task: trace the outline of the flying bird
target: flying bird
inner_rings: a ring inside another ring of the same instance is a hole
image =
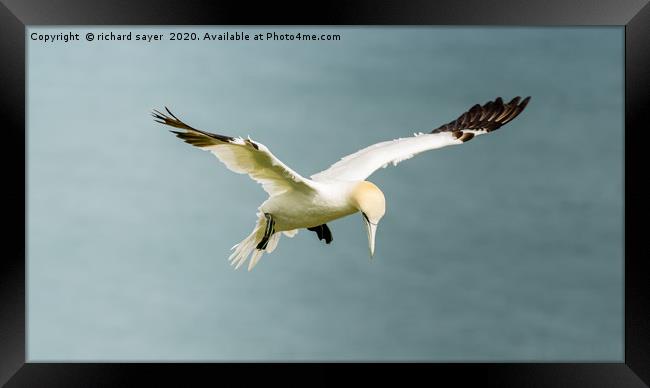
[[[390,164],[395,165],[422,152],[467,142],[477,136],[495,131],[518,116],[528,104],[530,97],[523,99],[516,97],[506,104],[500,97],[483,105],[476,104],[458,118],[427,133],[417,133],[410,137],[381,142],[367,147],[344,157],[325,170],[305,178],[279,160],[265,145],[249,138],[235,137],[212,133],[191,127],[179,119],[165,106],[166,114],[154,109],[152,113],[155,121],[179,129],[170,131],[187,143],[212,153],[233,172],[248,175],[262,186],[269,196],[258,208],[257,223],[250,235],[232,248],[233,252],[229,258],[230,264],[240,268],[250,256],[248,271],[252,270],[265,252],[270,253],[275,249],[282,234],[293,238],[300,228],[315,232],[318,238],[328,244],[333,241],[332,232],[326,223],[355,213],[360,212],[366,227],[370,257],[374,255],[376,229],[386,210],[384,194],[376,185],[366,180],[375,171]]]

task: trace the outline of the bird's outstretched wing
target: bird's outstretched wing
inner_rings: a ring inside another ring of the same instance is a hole
[[[517,97],[505,104],[500,97],[483,105],[476,104],[455,120],[439,127],[426,134],[420,133],[411,137],[382,142],[372,145],[345,157],[325,170],[311,176],[314,181],[340,180],[351,181],[364,180],[375,171],[390,164],[396,165],[400,162],[410,158],[421,152],[467,142],[476,136],[496,130],[513,119],[521,113],[529,102],[530,97],[523,98]]]
[[[155,110],[151,113],[157,122],[181,129],[181,131],[169,130],[179,138],[192,145],[211,152],[232,171],[241,174],[247,174],[253,179],[262,185],[264,190],[270,195],[277,195],[288,190],[299,190],[307,192],[313,190],[308,181],[283,163],[270,152],[266,146],[249,138],[233,137],[216,134],[200,130],[187,125],[173,114],[165,107],[167,114]]]

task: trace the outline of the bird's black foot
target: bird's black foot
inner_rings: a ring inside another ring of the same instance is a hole
[[[320,240],[325,240],[326,244],[330,244],[333,240],[332,234],[330,230],[327,225],[328,224],[323,224],[315,227],[307,228],[308,230],[316,232],[319,239]]]
[[[262,239],[258,244],[256,248],[256,249],[261,250],[262,250],[266,249],[269,240],[271,236],[275,231],[274,227],[275,223],[275,222],[271,214],[267,213],[264,214],[264,215],[266,219],[266,224],[265,233]]]

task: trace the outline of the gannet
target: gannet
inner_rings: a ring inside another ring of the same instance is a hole
[[[376,185],[366,179],[375,171],[411,158],[421,152],[464,143],[482,134],[493,132],[519,115],[528,104],[530,97],[523,98],[517,97],[506,103],[499,97],[482,105],[476,104],[456,119],[426,133],[416,133],[412,136],[374,144],[342,158],[327,169],[305,178],[286,165],[271,153],[265,145],[250,138],[234,137],[207,132],[191,127],[179,119],[165,106],[166,114],[154,109],[152,113],[155,121],[179,129],[170,131],[187,143],[212,153],[233,172],[248,175],[260,184],[269,196],[258,208],[256,225],[248,237],[230,249],[234,250],[228,261],[238,269],[250,258],[248,270],[252,270],[265,252],[270,253],[277,247],[281,234],[291,237],[295,236],[299,229],[306,229],[317,234],[318,239],[330,244],[333,239],[328,222],[360,212],[366,227],[370,257],[374,256],[377,227],[386,210],[384,194]]]

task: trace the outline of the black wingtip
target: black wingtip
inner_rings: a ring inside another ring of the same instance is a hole
[[[157,118],[164,119],[170,119],[170,117],[180,121],[169,109],[166,105],[164,108],[167,113],[167,114],[164,113],[157,109],[152,109],[150,113],[151,113],[151,115]]]
[[[165,105],[165,109],[169,114],[169,115],[178,121],[181,121],[168,109]]]
[[[492,100],[482,105],[476,104],[453,121],[443,125],[431,131],[431,133],[450,132],[455,133],[456,138],[460,137],[463,129],[471,129],[488,132],[496,130],[516,117],[522,112],[532,98],[529,96],[522,100],[520,96],[515,97],[506,104],[503,102],[503,98],[499,96]]]
[[[155,109],[154,108],[151,112],[152,118],[153,116],[155,120],[154,121],[164,124],[166,124],[166,119],[167,119],[165,115],[159,111]]]
[[[517,105],[519,102],[521,98],[520,96],[516,96],[510,101],[509,101],[507,105],[511,106],[513,105]]]

